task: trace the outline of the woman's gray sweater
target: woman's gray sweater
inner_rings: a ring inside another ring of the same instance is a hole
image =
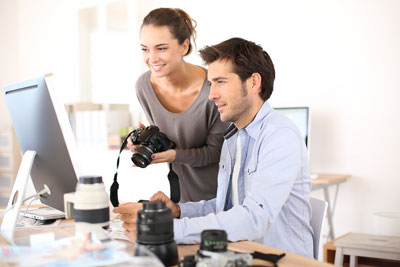
[[[138,99],[150,124],[158,126],[161,132],[165,133],[169,138],[177,144],[176,153],[176,158],[172,165],[173,169],[179,178],[180,186],[181,202],[196,201],[212,199],[216,196],[217,182],[217,177],[219,165],[220,153],[223,141],[223,132],[228,124],[221,122],[218,110],[213,101],[208,100],[210,89],[207,79],[205,79],[200,92],[196,99],[188,109],[180,113],[173,113],[167,110],[160,102],[155,93],[150,80],[151,71],[148,71],[140,76],[136,84],[136,91]]]

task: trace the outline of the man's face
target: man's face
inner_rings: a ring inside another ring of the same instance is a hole
[[[215,104],[219,109],[221,121],[226,122],[233,122],[238,128],[242,128],[246,126],[250,114],[252,103],[251,99],[248,94],[246,81],[243,84],[238,75],[232,72],[232,63],[229,61],[215,61],[209,65],[208,74],[208,79],[211,85],[209,99],[214,101]]]

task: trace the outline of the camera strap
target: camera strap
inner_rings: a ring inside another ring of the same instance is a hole
[[[178,175],[173,171],[172,167],[172,163],[169,163],[169,168],[170,170],[168,174],[168,178],[170,185],[170,198],[174,203],[178,203],[180,200],[180,187]]]
[[[117,161],[116,171],[114,175],[114,179],[112,184],[110,188],[110,200],[112,204],[114,207],[118,207],[119,203],[118,197],[118,193],[119,185],[117,181],[118,171],[120,159],[120,156],[122,152],[125,148],[127,144],[128,139],[134,131],[133,129],[127,136],[126,136],[122,143],[119,153]],[[176,203],[178,203],[180,199],[180,190],[179,179],[176,173],[173,171],[171,162],[170,164],[169,162],[169,169],[168,178],[170,185],[170,192],[171,200]],[[172,145],[171,149],[175,149],[176,145],[173,141],[171,141],[173,145]]]
[[[267,261],[273,263],[274,267],[275,267],[279,266],[277,265],[278,261],[286,255],[285,253],[279,254],[267,254],[256,251],[252,253],[251,254],[254,260],[255,259],[259,259]]]
[[[122,143],[119,153],[117,161],[116,171],[114,175],[114,179],[112,184],[110,188],[110,200],[112,204],[114,207],[118,207],[119,203],[118,197],[118,193],[119,185],[117,181],[118,171],[119,164],[121,152],[123,151],[127,144],[127,141],[130,136],[134,131],[131,131],[125,138]]]

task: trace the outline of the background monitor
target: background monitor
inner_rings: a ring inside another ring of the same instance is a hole
[[[309,107],[275,107],[274,109],[282,113],[294,122],[300,131],[303,136],[306,145],[309,152],[309,146],[310,120],[310,116]]]
[[[64,193],[75,192],[78,177],[75,166],[76,162],[73,161],[71,157],[75,145],[72,130],[68,120],[67,114],[63,104],[58,101],[50,87],[51,81],[46,77],[40,77],[22,82],[3,87],[3,91],[13,126],[23,154],[28,151],[36,151],[36,156],[33,161],[30,175],[36,192],[41,191],[46,183],[52,194],[45,194],[39,198],[42,203],[59,210],[64,211]]]

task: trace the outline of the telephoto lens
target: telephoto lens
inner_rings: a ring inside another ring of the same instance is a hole
[[[171,210],[167,208],[165,202],[155,201],[151,202],[144,202],[142,209],[138,211],[137,222],[137,244],[144,245],[152,251],[162,262],[166,266],[172,266],[178,264],[178,255],[177,246],[174,240],[173,225],[173,219]]]
[[[109,210],[108,197],[101,176],[80,176],[76,191],[73,197],[74,199],[73,212],[75,220],[75,228],[78,233],[94,232],[99,240],[104,240],[109,239],[108,232],[106,231],[109,227]]]

